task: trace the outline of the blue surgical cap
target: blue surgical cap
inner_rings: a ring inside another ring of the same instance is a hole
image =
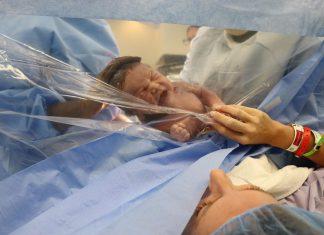
[[[305,234],[309,235],[313,234],[315,235],[324,234],[324,216],[318,213],[314,213],[298,208],[285,205],[275,205],[273,204],[250,210],[245,213],[230,220],[213,233],[214,235],[227,234],[250,234],[248,235],[255,234],[259,235],[268,234],[280,235],[287,234]]]

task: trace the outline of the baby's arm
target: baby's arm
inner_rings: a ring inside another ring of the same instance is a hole
[[[200,87],[200,96],[196,95],[200,98],[201,101],[204,105],[213,109],[218,106],[220,105],[224,105],[224,102],[213,92],[203,87]]]
[[[212,91],[208,90],[208,89],[198,85],[192,84],[185,82],[176,82],[175,85],[182,88],[183,89],[196,95],[201,101],[203,105],[208,107],[213,108],[220,105],[224,105],[224,102]]]

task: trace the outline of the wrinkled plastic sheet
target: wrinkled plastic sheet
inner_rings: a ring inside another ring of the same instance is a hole
[[[157,113],[176,114],[185,114],[192,115],[203,120],[208,120],[206,115],[192,112],[175,108],[165,107],[149,104],[143,100],[121,91],[91,76],[87,73],[79,70],[70,65],[58,60],[17,41],[11,39],[3,35],[0,35],[1,39],[0,41],[1,53],[0,61],[2,60],[1,69],[4,73],[3,78],[7,78],[2,82],[6,82],[12,77],[16,79],[12,82],[15,82],[21,86],[27,87],[32,85],[37,88],[42,92],[46,92],[50,96],[62,97],[86,99],[108,104],[115,104],[121,107]]]
[[[223,28],[229,28],[246,29],[260,31],[277,32],[287,34],[291,34],[320,36],[324,36],[324,3],[320,0],[311,0],[307,1],[301,0],[290,1],[288,0],[272,1],[262,0],[257,2],[246,0],[242,1],[212,0],[199,1],[191,0],[140,0],[136,1],[124,0],[117,1],[109,0],[98,0],[89,2],[85,0],[71,0],[62,2],[57,0],[41,0],[37,1],[27,0],[0,0],[1,8],[0,13],[5,14],[13,14],[42,15],[66,17],[123,19],[145,21],[171,23],[178,23],[196,25],[202,25]]]
[[[310,57],[319,48],[321,38],[303,37],[295,35],[285,35],[274,33],[256,32],[248,39],[242,43],[233,42],[232,38],[226,30],[222,30],[206,27],[201,27],[196,36],[191,43],[191,48],[189,52],[183,69],[180,75],[181,79],[191,83],[194,83],[206,87],[216,93],[222,100],[225,104],[243,104],[246,106],[257,108],[267,95],[283,76],[291,71]]]
[[[65,101],[65,98],[53,89],[52,90],[42,87],[42,83],[37,84],[32,81],[28,81],[27,76],[38,78],[42,82],[41,77],[45,77],[44,73],[48,67],[64,74],[74,73],[79,76],[84,76],[90,79],[90,76],[69,65],[59,61],[40,52],[32,49],[27,46],[2,37],[1,42],[1,48],[11,49],[6,52],[1,49],[0,58],[0,68],[1,72],[0,95],[2,101],[0,111],[0,135],[2,144],[1,153],[1,157],[0,178],[2,179],[13,173],[25,168],[64,150],[84,144],[110,134],[114,131],[124,132],[126,129],[130,136],[132,131],[135,136],[138,136],[148,139],[168,139],[160,133],[150,128],[143,126],[130,125],[124,122],[111,122],[117,110],[111,107],[101,113],[104,119],[92,120],[72,118],[52,117],[47,116],[47,106],[59,102]],[[60,133],[54,128],[53,123],[67,124],[72,126],[66,133]],[[12,66],[15,62],[25,68],[24,73],[16,67]]]
[[[90,127],[81,126],[82,130],[95,136],[80,144],[61,149],[49,158],[8,177],[0,182],[1,201],[0,205],[1,217],[1,233],[25,234],[32,233],[44,234],[50,232],[62,234],[77,233],[83,234],[96,233],[105,233],[121,234],[130,233],[151,234],[155,232],[178,234],[186,224],[200,198],[201,193],[207,184],[207,175],[210,169],[220,167],[227,171],[246,155],[263,153],[267,148],[254,149],[249,147],[240,147],[217,136],[196,141],[189,144],[182,144],[172,141],[149,128],[144,133],[152,133],[153,137],[143,138],[136,126],[133,135],[114,127],[98,133],[96,125]],[[323,115],[323,62],[323,48],[321,48],[306,61],[288,73],[270,92],[260,107],[270,113],[271,116],[285,122],[299,122],[324,132]],[[78,93],[69,93],[72,86],[65,86],[64,81],[58,80],[63,87],[52,81],[50,89],[43,80],[37,79],[33,69],[44,68],[44,60],[51,74],[55,71],[81,74],[77,70],[49,58],[45,55],[32,51],[27,61],[29,66],[22,65],[20,60],[14,60],[17,72],[24,71],[23,75],[33,82],[31,89],[37,88],[37,95],[41,91],[55,101],[62,99],[61,92],[67,96],[74,96]],[[84,97],[107,102],[113,101],[122,107],[129,104],[129,96],[101,85],[93,87],[98,81],[85,79],[86,91],[99,87],[106,93],[103,98],[96,94]],[[15,115],[29,117],[28,121],[41,119],[47,116],[42,108],[39,113],[28,114],[28,110],[4,111],[1,118]],[[5,65],[9,58],[17,58],[26,47],[22,46],[11,55],[7,53],[1,54]],[[41,127],[40,134],[44,134],[44,130],[56,131],[50,126]],[[49,125],[50,119],[44,119],[41,125]],[[142,109],[142,104],[139,100],[134,106]],[[178,110],[166,109],[165,112],[184,112]],[[70,137],[60,139],[65,143]],[[10,126],[5,126],[7,135]],[[24,139],[19,131],[19,140]],[[51,79],[57,76],[43,76]],[[78,89],[84,87],[79,84]],[[32,147],[39,146],[32,143]]]
[[[17,41],[11,39],[5,36],[0,37],[0,74],[1,78],[0,89],[0,97],[2,101],[0,107],[0,136],[2,144],[1,155],[0,178],[3,179],[36,163],[62,152],[103,138],[107,138],[114,133],[120,133],[126,136],[135,137],[156,143],[167,143],[173,146],[182,146],[182,144],[171,140],[170,136],[150,127],[151,123],[141,126],[139,122],[124,122],[112,120],[122,111],[115,106],[111,105],[92,119],[88,119],[48,116],[47,111],[48,106],[65,101],[70,98],[87,99],[134,109],[159,113],[192,115],[204,121],[210,119],[204,114],[200,114],[178,109],[153,105],[110,86],[84,72]],[[55,123],[71,126],[68,130],[62,133],[54,127]],[[131,159],[125,157],[125,161],[118,159],[113,160],[120,164]],[[110,152],[106,150],[106,157]]]
[[[1,70],[13,77],[24,82],[29,85],[33,85],[49,93],[53,96],[70,97],[82,99],[88,99],[102,103],[119,105],[119,107],[126,108],[154,113],[175,114],[184,114],[193,116],[204,122],[210,121],[208,117],[204,114],[195,113],[187,110],[150,104],[143,100],[121,91],[67,64],[5,36],[1,36],[2,61]],[[263,97],[271,90],[285,73],[294,69],[296,65],[306,60],[312,53],[318,49],[321,44],[321,40],[314,38],[306,38],[294,36],[277,35],[262,33],[262,37],[274,42],[269,45],[265,44],[267,54],[259,50],[258,52],[269,58],[260,69],[256,69],[256,64],[252,63],[246,64],[242,70],[236,63],[232,64],[228,64],[228,60],[232,60],[246,49],[244,45],[237,45],[235,49],[229,52],[225,60],[217,61],[216,66],[210,65],[215,71],[219,71],[217,75],[213,74],[205,77],[211,77],[215,75],[217,79],[210,80],[215,83],[213,91],[227,104],[244,104],[250,100],[259,96]],[[201,75],[206,70],[206,66],[192,66],[191,71]],[[217,39],[215,47],[224,47],[223,42],[225,36],[221,36],[220,40]],[[201,86],[212,87],[208,82],[200,84]],[[257,46],[262,42],[256,41],[250,43]],[[286,41],[285,49],[279,46]],[[210,44],[206,43],[207,51]],[[218,90],[226,90],[222,93]],[[213,59],[214,55],[209,55]],[[195,79],[191,82],[196,83]]]
[[[95,76],[104,68],[109,61],[118,56],[119,52],[114,37],[110,28],[105,20],[84,19],[47,17],[43,16],[26,16],[0,15],[0,21],[2,22],[0,26],[0,33],[28,45],[72,66]]]
[[[71,98],[83,100],[87,99],[134,110],[162,114],[180,114],[197,118],[206,123],[211,121],[206,114],[197,113],[175,108],[153,105],[108,85],[84,72],[28,46],[4,36],[0,36],[0,67],[1,77],[0,92],[2,101],[0,105],[0,135],[4,146],[2,151],[0,173],[1,179],[21,170],[49,157],[71,148],[79,146],[116,132],[153,141],[174,142],[167,134],[151,128],[153,124],[162,123],[171,119],[156,120],[141,126],[139,122],[123,122],[112,120],[122,111],[115,107],[111,106],[93,119],[88,119],[47,116],[47,107]],[[250,47],[256,47],[258,52],[270,61],[258,67],[252,60],[240,69],[237,63],[227,63],[245,51],[244,46],[237,46],[234,50],[230,51],[224,61],[218,61],[215,66],[205,61],[206,66],[192,66],[191,70],[195,75],[203,74],[209,67],[219,72],[210,72],[213,86],[207,83],[208,88],[213,88],[223,101],[229,104],[235,103],[247,105],[252,100],[256,108],[267,94],[278,82],[285,73],[295,70],[296,64],[301,63],[311,56],[321,45],[319,39],[263,33],[257,34],[257,39],[251,43]],[[54,123],[72,126],[66,133],[61,133],[54,128]],[[210,45],[220,48],[224,47],[223,42],[217,41],[203,46],[210,51]],[[257,49],[263,41],[270,41],[271,49]],[[279,101],[275,106],[281,105]],[[285,42],[284,47],[280,44]]]
[[[170,165],[165,165],[165,161],[157,162],[154,155],[147,157],[154,161],[146,164],[141,160],[130,162],[108,173],[102,182],[97,181],[72,196],[65,199],[52,208],[32,219],[27,223],[17,229],[13,234],[22,234],[36,231],[41,234],[50,231],[66,234],[72,233],[85,234],[93,233],[98,234],[123,234],[128,233],[151,234],[157,231],[161,234],[180,234],[185,225],[192,214],[208,182],[208,174],[211,169],[220,167],[227,171],[246,155],[257,155],[263,153],[267,148],[258,148],[254,149],[250,147],[236,149],[234,145],[223,145],[221,150],[215,151],[202,157],[189,167],[185,168],[174,174],[170,171],[176,164],[177,160]],[[272,95],[278,95],[287,102],[283,110],[273,115],[282,120],[290,120],[307,124],[320,131],[324,131],[324,120],[322,114],[317,110],[323,110],[323,91],[324,86],[323,55],[323,50],[293,73],[285,77],[279,85],[273,90]],[[159,184],[154,183],[156,177],[148,177],[147,172],[159,170],[154,175],[159,175]],[[299,85],[284,88],[291,78],[297,79]],[[140,191],[144,185],[150,185],[144,191]],[[292,97],[285,94],[291,89]],[[107,182],[114,182],[114,186],[107,185]],[[118,198],[106,195],[115,195],[117,191]],[[175,160],[180,158],[168,155]],[[136,185],[135,189],[129,185]],[[314,118],[309,119],[310,115]],[[91,210],[91,216],[88,215]]]
[[[13,83],[2,80],[1,85],[3,100],[0,113],[1,125],[2,156],[8,156],[6,163],[17,168],[11,168],[13,172],[19,172],[10,176],[6,169],[0,169],[0,196],[0,233],[27,234],[68,234],[72,233],[85,234],[123,234],[128,233],[151,234],[158,231],[162,234],[179,234],[191,215],[207,184],[206,180],[210,169],[219,167],[227,171],[246,155],[263,153],[267,148],[240,147],[217,136],[209,137],[187,144],[172,141],[167,136],[148,127],[118,123],[113,124],[95,120],[79,120],[56,117],[50,118],[46,115],[46,106],[58,102],[62,102],[68,97],[76,97],[110,103],[112,101],[121,107],[128,107],[131,99],[133,108],[144,108],[143,103],[118,92],[106,92],[111,90],[73,67],[30,49],[26,58],[26,46],[8,40],[0,54],[1,64],[5,66],[8,77],[24,77],[26,81]],[[66,2],[46,1],[0,1],[1,6],[0,13],[13,14],[28,14],[102,18],[136,19],[157,22],[169,22],[215,26],[223,28],[236,28],[297,34],[302,35],[323,35],[323,3],[319,1],[242,2],[225,1],[207,1],[199,3],[192,1],[142,1],[137,3],[126,1],[94,1],[90,3],[83,1]],[[283,122],[299,121],[323,132],[323,52],[318,53],[287,74],[272,90],[260,107]],[[52,126],[52,121],[62,123],[74,124],[69,133],[61,135]],[[156,112],[177,113],[184,111],[169,109],[162,110],[153,107]],[[13,87],[23,90],[20,94],[12,93]],[[73,83],[66,83],[61,78],[72,78]],[[14,162],[10,156],[15,156],[23,162]],[[85,81],[82,86],[73,86],[81,81]],[[71,92],[71,87],[76,90],[85,92]],[[259,94],[258,89],[249,94]],[[33,101],[28,103],[26,97]],[[105,110],[111,114],[112,110]]]

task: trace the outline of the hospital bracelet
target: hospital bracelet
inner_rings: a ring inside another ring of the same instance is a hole
[[[312,133],[310,128],[306,127],[304,127],[304,131],[301,144],[300,145],[298,149],[295,153],[296,156],[300,157],[304,154],[305,154],[308,148],[311,141],[311,137]]]
[[[302,137],[303,137],[304,130],[303,126],[296,124],[292,124],[291,126],[293,127],[294,131],[294,138],[292,143],[286,150],[293,153],[297,151],[302,141]]]
[[[311,132],[313,133],[315,140],[315,145],[313,149],[308,152],[302,155],[305,157],[310,157],[314,155],[318,150],[319,152],[319,150],[324,143],[324,136],[323,136],[319,133],[313,130]]]

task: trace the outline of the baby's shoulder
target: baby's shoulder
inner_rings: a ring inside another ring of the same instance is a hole
[[[179,81],[181,82],[173,82],[173,85],[176,91],[181,92],[187,92],[196,94],[198,90],[198,89],[197,85],[192,84],[185,82]]]

